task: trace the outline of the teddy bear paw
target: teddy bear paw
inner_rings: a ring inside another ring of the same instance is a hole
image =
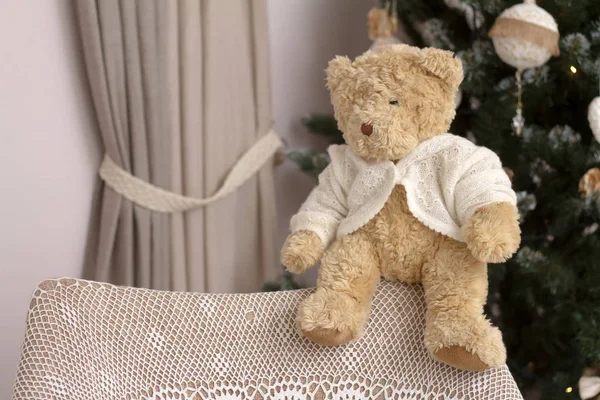
[[[281,251],[281,261],[288,271],[298,274],[313,266],[320,261],[323,256],[325,250],[322,242],[318,235],[311,231],[298,231],[288,236]]]
[[[347,295],[330,291],[318,290],[301,304],[297,319],[297,326],[304,336],[316,343],[325,346],[331,346],[343,344],[353,340],[361,335],[367,320],[370,306],[357,301]]]
[[[500,330],[492,325],[482,316],[474,320],[459,322],[452,327],[448,326],[444,328],[440,326],[426,331],[426,346],[434,358],[458,369],[472,371],[478,371],[502,366],[506,361],[506,351]]]
[[[489,263],[496,263],[503,262],[510,258],[518,249],[520,244],[520,229],[518,221],[518,210],[512,204],[506,203],[495,203],[478,209],[472,217],[467,222],[463,229],[463,235],[469,249],[474,257],[481,261]]]
[[[491,327],[488,338],[485,341],[488,345],[479,344],[471,348],[464,345],[453,345],[441,347],[437,350],[432,352],[433,357],[455,368],[470,371],[479,371],[491,368],[497,368],[503,365],[506,361],[506,351],[502,340],[500,331],[496,327]]]

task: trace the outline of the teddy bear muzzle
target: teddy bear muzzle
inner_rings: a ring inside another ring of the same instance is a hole
[[[373,127],[372,125],[363,123],[361,126],[361,131],[364,135],[369,136],[373,133]]]

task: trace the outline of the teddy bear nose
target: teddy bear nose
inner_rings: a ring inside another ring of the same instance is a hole
[[[369,136],[373,133],[373,126],[369,124],[364,124],[364,122],[361,126],[361,131],[364,135]]]

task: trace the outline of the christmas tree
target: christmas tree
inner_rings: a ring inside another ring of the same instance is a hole
[[[520,2],[511,0],[398,0],[396,4],[384,3],[380,7],[398,16],[390,20],[401,28],[398,37],[415,45],[436,47],[454,51],[463,63],[465,75],[457,101],[457,114],[450,131],[494,150],[500,157],[518,195],[518,205],[521,213],[522,245],[516,256],[504,264],[489,266],[490,282],[487,314],[502,330],[508,351],[508,365],[526,398],[559,399],[579,399],[578,382],[585,368],[585,375],[600,375],[600,239],[598,231],[600,220],[600,137],[600,99],[590,107],[592,100],[599,95],[600,53],[600,0],[539,0],[537,5],[547,11],[556,21],[561,36],[554,57],[535,68],[528,68],[517,74],[515,68],[502,61],[488,33],[501,13]],[[330,161],[326,153],[308,149],[292,150],[288,155],[305,172],[316,177]],[[308,131],[329,137],[332,143],[343,143],[343,138],[332,115],[311,115],[303,121]],[[522,103],[522,118],[515,114],[519,98]],[[519,96],[518,81],[521,81],[522,96]]]

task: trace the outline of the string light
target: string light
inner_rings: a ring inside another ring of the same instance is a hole
[[[574,66],[570,66],[570,70],[574,75],[577,71],[577,68]]]
[[[573,388],[571,387],[567,387],[565,391],[567,393],[571,393],[573,390]]]

